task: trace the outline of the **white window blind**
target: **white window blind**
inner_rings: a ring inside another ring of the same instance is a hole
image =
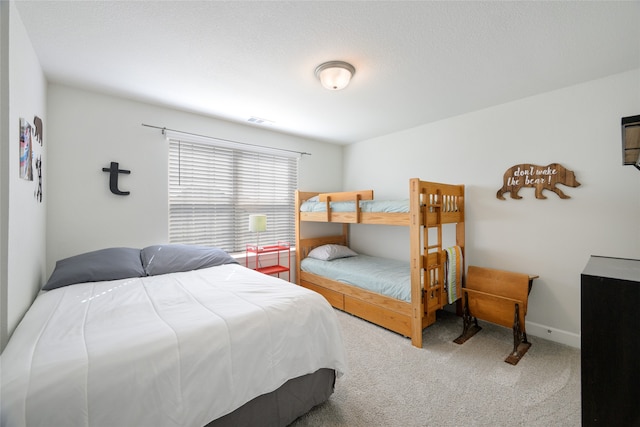
[[[249,231],[249,214],[267,214],[267,231],[260,233],[259,242],[263,245],[284,241],[293,242],[295,237],[294,209],[298,172],[298,159],[289,156],[240,150],[203,143],[169,140],[169,242],[215,246],[230,252],[244,251],[247,243],[256,243],[256,234]]]

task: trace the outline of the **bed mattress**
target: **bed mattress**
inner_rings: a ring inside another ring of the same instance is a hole
[[[390,200],[382,201],[374,200],[360,201],[360,210],[363,212],[390,213],[408,213],[410,210],[410,203],[408,198],[403,200]],[[326,202],[321,202],[310,199],[301,204],[300,208],[301,212],[326,212]],[[333,212],[355,212],[355,202],[346,202],[331,202],[330,207]]]
[[[315,292],[234,264],[229,264],[188,272],[78,284],[48,291],[39,295],[18,326],[1,356],[2,380],[1,426],[187,426],[200,427],[235,410],[256,397],[274,391],[289,380],[327,368],[335,370],[339,377],[347,368],[336,314],[324,298]]]
[[[410,266],[408,262],[376,257],[361,254],[356,256],[336,259],[325,261],[307,257],[300,262],[301,270],[365,289],[407,302],[411,302],[411,289]]]

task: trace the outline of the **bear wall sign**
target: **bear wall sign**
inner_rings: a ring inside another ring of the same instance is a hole
[[[522,164],[516,165],[510,168],[504,173],[503,180],[503,186],[497,193],[497,198],[501,200],[505,200],[503,195],[508,192],[513,200],[523,198],[517,194],[522,187],[531,187],[535,188],[535,198],[540,199],[548,198],[542,194],[543,190],[549,190],[554,192],[562,199],[571,198],[556,187],[558,183],[571,187],[577,187],[581,185],[576,179],[574,172],[557,163],[553,163],[546,166],[542,166],[530,164]]]

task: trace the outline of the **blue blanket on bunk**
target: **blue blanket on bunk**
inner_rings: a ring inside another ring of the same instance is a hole
[[[410,211],[410,203],[408,198],[403,200],[397,200],[375,201],[377,200],[360,201],[360,208],[362,212],[398,213],[406,213]],[[302,203],[300,210],[303,212],[326,212],[326,203],[310,199]],[[331,202],[330,206],[333,212],[355,212],[355,207],[354,202],[344,201],[346,202]]]
[[[411,302],[411,289],[410,266],[409,262],[395,260],[364,255],[359,255],[352,257],[335,259],[330,261],[324,261],[312,258],[306,258],[301,261],[301,270],[362,288],[407,302]]]

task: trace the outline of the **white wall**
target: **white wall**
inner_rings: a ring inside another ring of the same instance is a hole
[[[620,118],[640,114],[640,69],[630,72],[536,96],[351,145],[344,150],[344,190],[373,188],[377,197],[407,197],[409,178],[466,185],[466,263],[539,275],[531,292],[527,320],[528,333],[576,346],[580,345],[580,274],[591,254],[640,259],[640,171],[631,166],[622,166]],[[547,200],[536,200],[532,189],[520,189],[521,200],[498,200],[495,193],[502,185],[502,175],[511,166],[522,163],[544,164],[559,163],[574,171],[582,186],[577,188],[560,187],[572,198],[563,200],[551,192],[546,192]],[[379,231],[375,228],[360,226],[352,230],[352,245],[354,249],[402,259],[408,257],[408,232],[388,227]]]
[[[47,222],[47,250],[48,272],[51,272],[57,260],[87,251],[113,246],[143,247],[168,241],[168,208],[167,183],[168,145],[160,130],[142,126],[142,123],[237,141],[312,153],[300,160],[300,187],[315,188],[319,185],[328,188],[340,187],[342,183],[342,147],[274,132],[251,126],[247,126],[60,85],[51,84],[48,93],[49,129],[49,200]],[[119,189],[131,192],[129,196],[116,196],[109,191],[109,174],[101,171],[113,161],[118,162],[121,169],[131,170],[131,175],[119,175]]]
[[[13,2],[2,2],[2,51],[2,107],[2,146],[0,161],[3,172],[1,180],[1,233],[4,246],[0,251],[2,272],[0,276],[0,295],[3,299],[0,322],[0,348],[4,347],[6,340],[22,317],[38,291],[45,276],[45,220],[47,201],[46,174],[47,166],[46,150],[47,140],[46,101],[46,82],[37,58],[26,33],[24,26]],[[43,202],[39,204],[34,195],[38,182],[34,169],[34,181],[19,179],[19,151],[20,117],[32,122],[35,115],[44,121],[44,145],[41,149],[34,140],[34,150],[42,155],[43,164],[44,192]]]
[[[0,2],[0,353],[5,346],[8,339],[7,300],[7,290],[8,277],[7,273],[8,249],[8,234],[9,202],[8,198],[9,190],[9,169],[8,165],[9,159],[9,119],[8,115],[9,109],[8,95],[9,91],[8,65],[9,59],[9,2]]]

